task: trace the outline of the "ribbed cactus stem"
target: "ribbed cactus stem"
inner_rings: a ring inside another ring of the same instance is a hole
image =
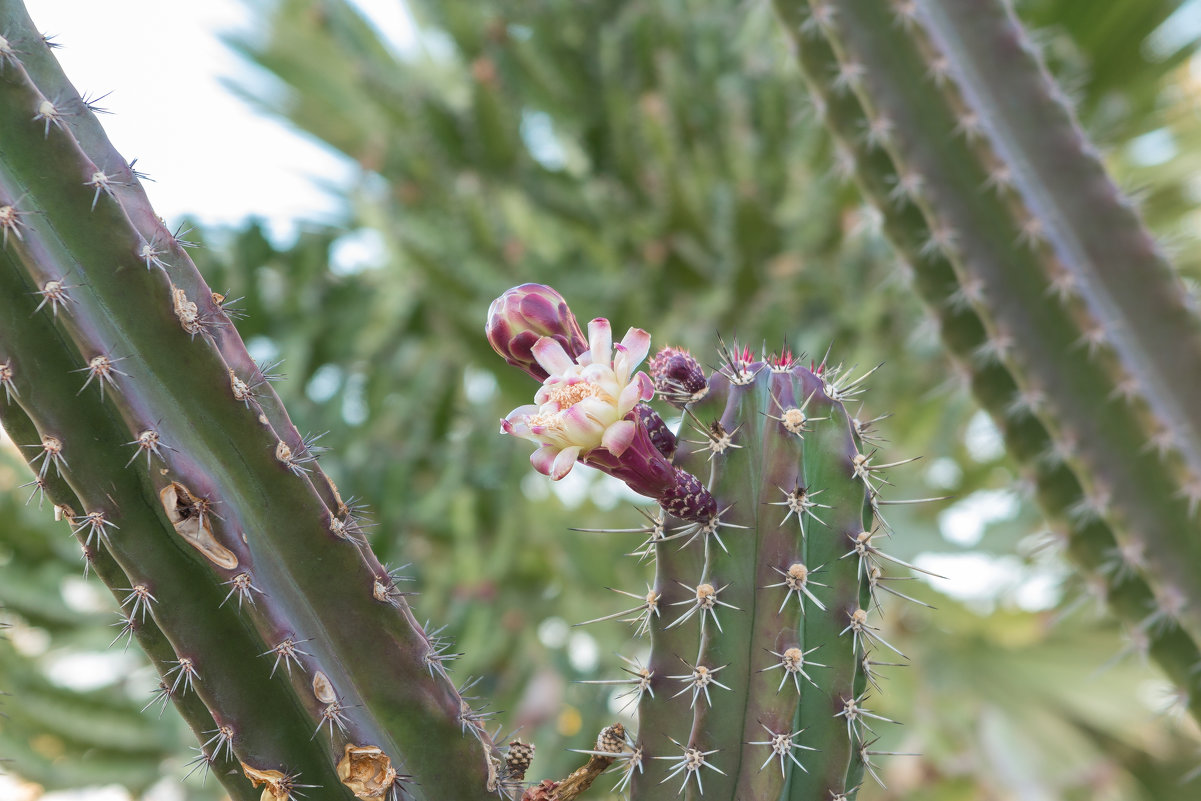
[[[145,707],[162,709],[171,701],[203,746],[197,746],[198,755],[188,764],[206,773],[213,768],[227,768],[226,737],[222,727],[197,693],[169,693],[174,678],[167,674],[177,654],[154,619],[153,607],[160,602],[147,585],[129,579],[107,548],[86,545],[87,533],[81,530],[76,536],[83,549],[88,571],[96,574],[112,591],[123,619],[121,629],[112,644],[135,640],[146,654],[159,677],[159,686]],[[82,510],[84,506],[65,479],[52,470],[35,477],[35,492],[52,503],[62,516],[64,525],[71,526],[71,510]],[[21,408],[10,402],[0,406],[0,417],[9,436],[17,447],[35,449],[41,446],[42,439],[35,424]],[[225,786],[235,801],[258,801],[261,794],[244,782],[230,782]]]
[[[638,713],[645,772],[632,778],[635,798],[670,798],[687,783],[715,798],[829,798],[857,787],[862,779],[872,714],[865,696],[864,654],[883,647],[864,610],[872,608],[867,570],[888,563],[871,544],[873,466],[865,462],[847,411],[826,393],[838,394],[837,385],[790,361],[770,363],[755,360],[731,364],[711,378],[703,400],[688,406],[678,466],[705,476],[720,510],[716,525],[702,526],[678,520],[669,522],[664,541],[657,543],[657,585],[666,607],[686,610],[651,620],[654,699],[644,693]],[[675,742],[704,754],[705,765],[695,768],[670,758]],[[694,676],[703,668],[712,677],[706,693],[697,677],[688,692],[671,697],[691,667]]]
[[[18,403],[40,431],[42,448],[25,453],[35,470],[63,475],[83,506],[74,516],[75,530],[94,546],[109,546],[128,580],[150,588],[154,619],[173,646],[172,695],[198,694],[214,717],[234,729],[221,757],[242,763],[220,771],[231,787],[250,785],[279,800],[311,783],[329,797],[397,795],[483,798],[498,789],[500,757],[477,712],[462,697],[447,673],[447,644],[426,634],[363,537],[359,514],[318,468],[314,439],[301,437],[271,387],[269,371],[253,364],[218,297],[205,284],[177,238],[156,218],[128,164],[109,145],[88,107],[68,83],[18,2],[0,3],[0,32],[11,45],[0,84],[0,129],[5,151],[0,167],[1,293],[9,309],[0,321],[0,359],[5,402]]]
[[[876,59],[841,59],[830,43],[851,27],[869,25],[884,49],[913,47],[905,40],[918,21],[917,3],[897,3],[887,10],[879,3],[860,4],[872,14],[868,22],[833,3],[777,2],[775,6],[785,28],[795,39],[799,64],[814,95],[814,105],[835,137],[844,164],[883,219],[883,229],[937,323],[942,339],[975,395],[997,424],[1009,449],[1033,481],[1042,507],[1066,532],[1067,552],[1104,591],[1113,609],[1129,627],[1134,648],[1150,652],[1186,694],[1195,716],[1201,717],[1201,693],[1194,667],[1201,659],[1192,637],[1174,624],[1181,607],[1179,591],[1169,582],[1157,596],[1147,578],[1150,529],[1129,529],[1120,545],[1111,526],[1112,498],[1081,482],[1072,445],[1082,442],[1053,432],[1042,419],[1053,402],[1037,383],[1020,386],[1014,376],[1024,371],[1023,362],[1012,359],[1015,340],[992,327],[990,295],[980,277],[958,263],[964,256],[944,218],[926,210],[928,176],[902,158],[895,158],[897,119],[909,120],[909,111],[897,118],[860,99],[876,85],[866,81],[869,65],[876,74]],[[1176,479],[1164,479],[1156,465],[1143,509],[1180,516],[1183,503]],[[982,148],[978,129],[968,125],[971,117],[948,118],[945,110],[937,112],[946,126],[934,140],[958,152]],[[908,91],[938,94],[947,86],[949,63],[933,59],[914,67]],[[989,161],[981,174],[979,162],[972,166],[982,185],[964,191],[972,196],[1005,194],[1008,186],[1006,163]],[[1021,224],[998,251],[1021,261],[1046,258],[1039,237],[1021,236]],[[1043,341],[1039,352],[1069,364],[1092,354],[1084,330],[1076,330],[1074,348],[1056,350]],[[1060,298],[1060,287],[1071,289],[1057,275],[1037,280],[1044,287],[1030,308],[1045,308],[1047,298]],[[1118,382],[1075,408],[1097,409],[1097,398],[1106,398],[1105,413],[1113,413],[1122,397]],[[1142,423],[1136,414],[1134,422],[1114,421],[1122,431],[1138,431]],[[1144,448],[1134,460],[1141,465],[1149,452]],[[1012,221],[1007,208],[994,213]]]
[[[19,433],[22,413],[37,430],[37,443],[53,437],[61,443],[66,469],[46,469],[41,475],[51,493],[59,480],[77,497],[78,508],[57,507],[91,554],[101,578],[112,580],[111,589],[144,585],[155,598],[147,609],[156,626],[169,636],[169,654],[155,666],[165,678],[161,701],[176,700],[192,707],[199,700],[216,724],[203,731],[229,726],[233,733],[232,750],[223,752],[214,766],[224,778],[231,754],[246,763],[278,769],[319,759],[320,747],[289,693],[283,692],[255,662],[262,642],[248,635],[234,605],[222,605],[224,587],[205,579],[206,568],[191,557],[180,559],[187,551],[166,536],[161,512],[148,505],[125,504],[117,509],[111,499],[157,495],[134,470],[124,469],[127,433],[110,412],[82,417],[75,395],[82,381],[70,371],[77,362],[44,312],[30,318],[31,297],[6,250],[0,257],[0,317],[24,323],[3,329],[4,356],[12,365],[20,402],[0,418]],[[336,781],[331,765],[325,775],[307,770],[300,782],[319,784]],[[109,553],[119,569],[101,571],[100,551]],[[240,794],[246,782],[223,778]],[[241,656],[233,659],[218,659],[227,653]]]
[[[969,4],[950,0],[929,0],[919,5],[919,18],[937,51],[944,54],[954,80],[981,129],[1003,161],[1014,188],[1040,224],[1039,232],[1046,237],[1066,271],[1060,279],[1085,299],[1141,394],[1158,416],[1175,449],[1185,455],[1194,475],[1201,475],[1201,370],[1181,369],[1182,365],[1201,365],[1201,321],[1187,302],[1188,292],[1130,203],[1107,174],[1099,153],[1093,149],[1062,92],[1054,84],[1012,10],[1001,0],[983,0]]]
[[[655,558],[655,578],[641,605],[590,622],[623,617],[653,640],[648,663],[627,660],[626,677],[597,683],[623,685],[622,697],[638,702],[639,732],[623,750],[619,786],[640,801],[686,798],[827,800],[853,794],[868,774],[875,776],[874,730],[890,721],[872,710],[873,668],[895,651],[883,637],[873,613],[883,598],[874,593],[894,570],[910,567],[880,550],[887,526],[876,516],[880,471],[893,466],[866,449],[844,402],[861,394],[866,375],[852,376],[824,366],[807,369],[787,353],[759,360],[747,348],[723,348],[724,366],[709,378],[686,352],[665,348],[649,362],[654,383],[665,400],[684,410],[670,465],[674,486],[700,504],[676,503],[647,465],[663,455],[646,447],[610,448],[616,437],[569,423],[585,410],[592,420],[611,419],[592,399],[614,397],[594,365],[607,363],[608,351],[593,344],[582,372],[559,353],[558,337],[545,332],[529,349],[547,373],[536,406],[518,407],[502,428],[605,470],[661,504],[638,556]],[[609,426],[639,425],[632,442],[663,425],[658,419],[632,412]],[[489,330],[524,331],[521,317],[498,308],[517,306],[508,292],[509,303],[492,305],[506,320],[489,322]],[[553,478],[562,477],[556,457],[555,469],[540,468]],[[535,292],[529,285],[509,292]]]

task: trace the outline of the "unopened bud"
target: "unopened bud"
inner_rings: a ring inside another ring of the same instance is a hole
[[[533,356],[532,349],[540,338],[549,337],[557,341],[572,359],[589,350],[588,342],[563,297],[553,289],[544,285],[529,283],[508,290],[491,304],[486,325],[486,335],[493,348],[510,364],[521,369],[538,381],[544,381],[549,375]]]
[[[669,402],[676,406],[684,406],[703,397],[707,391],[708,385],[704,372],[699,362],[687,350],[667,347],[659,351],[651,360],[648,366],[657,391]]]

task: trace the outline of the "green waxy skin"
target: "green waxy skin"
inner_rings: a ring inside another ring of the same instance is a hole
[[[59,437],[67,463],[61,480],[54,467],[47,469],[49,490],[59,485],[77,498],[76,514],[106,508],[109,520],[121,527],[93,540],[92,549],[110,554],[93,558],[97,573],[115,590],[145,583],[157,600],[149,606],[153,622],[167,636],[165,654],[169,659],[194,658],[200,678],[192,683],[193,691],[175,692],[190,720],[197,719],[196,698],[210,712],[207,721],[201,717],[193,726],[208,726],[198,734],[216,729],[215,720],[234,729],[234,751],[239,759],[264,768],[284,770],[307,759],[319,765],[320,747],[311,741],[306,719],[299,714],[293,697],[267,678],[266,670],[252,670],[259,645],[231,605],[220,607],[225,590],[206,577],[207,570],[176,540],[167,536],[170,528],[151,504],[126,504],[114,511],[111,498],[157,497],[137,471],[124,469],[126,432],[109,407],[82,404],[74,396],[79,383],[68,348],[46,314],[30,315],[36,300],[6,250],[0,261],[0,317],[23,325],[0,327],[0,343],[4,360],[12,365],[20,406],[1,418],[20,437],[22,417],[36,428],[35,443],[48,434]],[[331,786],[338,780],[331,769],[305,771],[301,782]],[[245,781],[231,782],[233,792],[245,794]],[[238,766],[217,762],[218,775]],[[152,655],[163,656],[163,643],[156,642]],[[171,666],[160,661],[155,667],[165,674]],[[213,654],[236,656],[225,660],[210,658]]]
[[[172,679],[166,675],[171,660],[175,659],[175,652],[155,621],[153,615],[136,618],[137,622],[132,628],[132,636],[150,658],[162,681],[169,685]],[[219,728],[208,708],[196,693],[181,693],[174,696],[175,706],[201,742],[208,741]],[[134,586],[107,549],[93,548],[87,552],[88,567],[111,589],[118,603],[124,602],[127,594],[119,589]],[[13,442],[21,449],[41,447],[41,440],[36,426],[23,409],[14,404],[0,405],[0,419]],[[83,505],[65,480],[51,469],[43,478],[45,495],[55,506],[81,510]],[[225,786],[235,801],[257,801],[260,794],[244,782],[231,782]],[[78,535],[82,545],[85,535]],[[219,760],[215,765],[221,767]]]
[[[1195,717],[1201,718],[1201,678],[1193,668],[1201,658],[1195,639],[1194,604],[1181,602],[1195,593],[1195,576],[1184,572],[1197,543],[1181,466],[1171,457],[1160,461],[1148,443],[1172,410],[1151,409],[1140,399],[1162,391],[1126,394],[1132,376],[1144,382],[1144,366],[1126,362],[1131,343],[1089,345],[1087,335],[1100,320],[1113,329],[1113,306],[1089,306],[1073,288],[1094,269],[1117,281],[1103,262],[1067,274],[1057,259],[1063,248],[1049,244],[1080,235],[1062,216],[1039,218],[1041,227],[1030,228],[1038,203],[1063,202],[1058,169],[1018,179],[1020,194],[997,184],[1000,175],[1018,176],[1050,152],[1070,162],[1065,175],[1094,177],[1092,197],[1118,217],[1112,185],[1096,168],[1086,146],[1070,153],[1055,145],[1025,161],[1014,156],[1036,139],[1085,142],[1065,108],[1035,104],[1022,119],[999,109],[996,95],[981,106],[982,84],[997,69],[980,70],[980,61],[1008,53],[1023,96],[1045,103],[1056,92],[1036,66],[1016,22],[991,1],[975,5],[969,21],[954,4],[775,0],[776,12],[796,43],[798,63],[848,167],[869,202],[881,212],[884,232],[912,273],[913,284],[938,323],[943,342],[1036,489],[1040,505],[1064,530],[1068,554],[1104,593],[1112,608],[1183,692]],[[1146,327],[1133,316],[1115,327],[1145,338],[1174,325],[1181,333],[1161,355],[1193,349],[1192,326],[1172,302],[1164,305],[1156,325]],[[1132,305],[1163,296],[1164,268],[1155,253],[1144,252],[1154,287]],[[1141,236],[1136,221],[1127,218],[1112,227],[1116,253]],[[966,120],[984,121],[980,135],[965,135]],[[1039,202],[1027,209],[1024,199],[1034,194]],[[1003,133],[1017,124],[1020,136]],[[1179,396],[1166,405],[1180,409]]]
[[[655,698],[644,694],[639,708],[643,774],[633,774],[632,799],[783,799],[823,801],[854,789],[864,779],[863,742],[873,736],[858,718],[847,728],[845,702],[863,698],[867,682],[862,662],[865,650],[879,657],[882,646],[872,637],[856,637],[848,628],[857,610],[872,608],[870,588],[853,543],[873,520],[871,471],[856,473],[855,458],[863,452],[845,407],[825,393],[840,394],[838,383],[792,363],[774,368],[761,361],[727,366],[712,377],[705,398],[686,407],[675,464],[706,480],[720,510],[719,525],[707,535],[694,524],[670,519],[665,540],[657,544],[656,589],[663,593],[662,617],[651,625]],[[824,608],[784,584],[790,566],[799,563],[814,571],[807,586]],[[715,617],[699,609],[680,624],[678,619],[697,604],[697,586],[706,583],[718,591]],[[716,671],[706,693],[673,676],[688,675],[695,665]],[[800,666],[810,678],[786,672],[780,656],[795,648],[808,653]],[[706,753],[698,776],[680,767],[684,745]],[[800,732],[790,753],[785,750],[783,772],[771,739]],[[814,506],[792,512],[787,498],[803,487]],[[885,567],[888,562],[874,554],[864,563]],[[868,718],[871,728],[889,724]]]
[[[0,2],[0,33],[6,43],[0,78],[0,223],[5,239],[0,267],[0,291],[9,307],[0,320],[0,364],[8,359],[19,406],[42,434],[52,433],[64,442],[62,473],[82,508],[75,513],[101,512],[118,530],[99,523],[124,576],[110,574],[124,586],[145,582],[158,599],[151,612],[177,657],[193,659],[199,678],[192,684],[214,720],[233,726],[232,753],[253,770],[300,774],[295,785],[320,785],[325,797],[352,797],[336,771],[348,746],[378,746],[382,755],[380,776],[403,774],[390,789],[409,797],[485,798],[491,794],[498,755],[478,715],[460,697],[439,654],[357,529],[354,514],[319,467],[178,239],[155,217],[136,178],[63,75],[19,2]],[[212,534],[197,549],[184,540],[181,531],[199,532],[192,497],[212,504],[203,514]],[[238,798],[250,785],[235,765],[222,765],[222,778]],[[137,452],[137,439],[149,429],[159,438],[156,453]],[[34,311],[54,281],[66,295]],[[296,649],[276,664],[274,650],[290,640]],[[88,366],[99,355],[111,360],[93,373]],[[230,596],[240,575],[251,585]]]

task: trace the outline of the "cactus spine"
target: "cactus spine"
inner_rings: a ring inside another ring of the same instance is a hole
[[[1066,530],[1065,547],[1130,629],[1132,648],[1154,656],[1200,718],[1198,586],[1192,565],[1201,543],[1195,535],[1196,470],[1189,415],[1196,411],[1190,380],[1176,388],[1164,380],[1164,364],[1197,365],[1198,323],[1184,301],[1187,295],[1103,170],[1010,12],[997,0],[966,4],[880,0],[775,0],[776,11],[796,43],[798,60],[823,119],[839,144],[842,163],[883,217],[884,229],[939,326],[944,343],[1032,480],[1044,510]],[[1001,97],[986,77],[1002,72],[1018,90]]]
[[[875,729],[889,721],[871,710],[875,666],[904,657],[883,639],[875,619],[896,567],[910,567],[882,552],[880,542],[890,533],[879,512],[880,471],[888,467],[864,441],[872,435],[847,412],[843,402],[859,395],[866,375],[855,377],[823,364],[811,369],[785,353],[762,360],[737,347],[724,352],[724,365],[707,380],[694,358],[676,349],[664,349],[650,364],[660,394],[684,411],[680,431],[647,445],[612,449],[610,435],[581,433],[562,451],[618,477],[661,503],[638,554],[655,560],[655,579],[640,606],[622,613],[652,638],[651,657],[645,666],[631,660],[626,694],[638,700],[639,731],[622,753],[620,787],[629,787],[633,800],[690,797],[815,801],[852,795],[867,773],[875,774]],[[557,418],[581,410],[592,386],[591,369],[608,358],[606,351],[581,341],[565,354],[579,360],[580,370],[558,357],[575,324],[549,288],[528,285],[512,290],[494,304],[488,334],[505,360],[544,380],[535,407],[520,407],[506,419],[504,430],[543,443],[553,440]],[[643,476],[668,472],[630,469],[656,459],[670,459],[676,485],[689,487],[689,504]],[[639,406],[624,417],[648,432],[661,430],[658,415]],[[547,298],[554,300],[536,322],[511,310]],[[540,449],[532,458],[536,468],[556,479],[567,472],[557,461],[548,467]],[[589,331],[608,330],[607,320],[591,322]],[[525,333],[536,328],[544,336],[535,344]]]

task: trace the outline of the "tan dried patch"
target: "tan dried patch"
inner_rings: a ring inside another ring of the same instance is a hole
[[[194,335],[201,331],[198,308],[197,304],[188,299],[185,290],[172,286],[171,291],[174,313],[179,320],[184,331]]]
[[[291,798],[291,792],[289,787],[291,783],[287,775],[277,770],[261,770],[251,767],[242,761],[241,766],[245,775],[251,782],[253,787],[265,786],[259,801],[286,801]]]
[[[231,387],[232,392],[236,400],[248,402],[253,393],[248,385],[236,375],[235,371],[231,368],[227,368],[230,379]]]
[[[208,517],[202,513],[203,502],[191,493],[187,487],[178,482],[172,482],[160,492],[160,498],[168,518],[177,533],[209,560],[220,567],[231,570],[237,568],[238,560],[235,554],[219,542],[213,533]]]
[[[344,515],[348,514],[349,510],[343,500],[339,490],[331,478],[327,474],[324,477],[328,487],[336,502],[337,515]]]
[[[330,704],[337,702],[337,696],[332,684],[326,675],[322,672],[318,671],[314,676],[312,686],[315,697],[324,704]]]
[[[357,746],[347,743],[344,756],[337,766],[338,775],[343,784],[349,788],[357,798],[377,798],[385,796],[393,785],[397,777],[397,772],[391,765],[389,757],[377,746]]]

